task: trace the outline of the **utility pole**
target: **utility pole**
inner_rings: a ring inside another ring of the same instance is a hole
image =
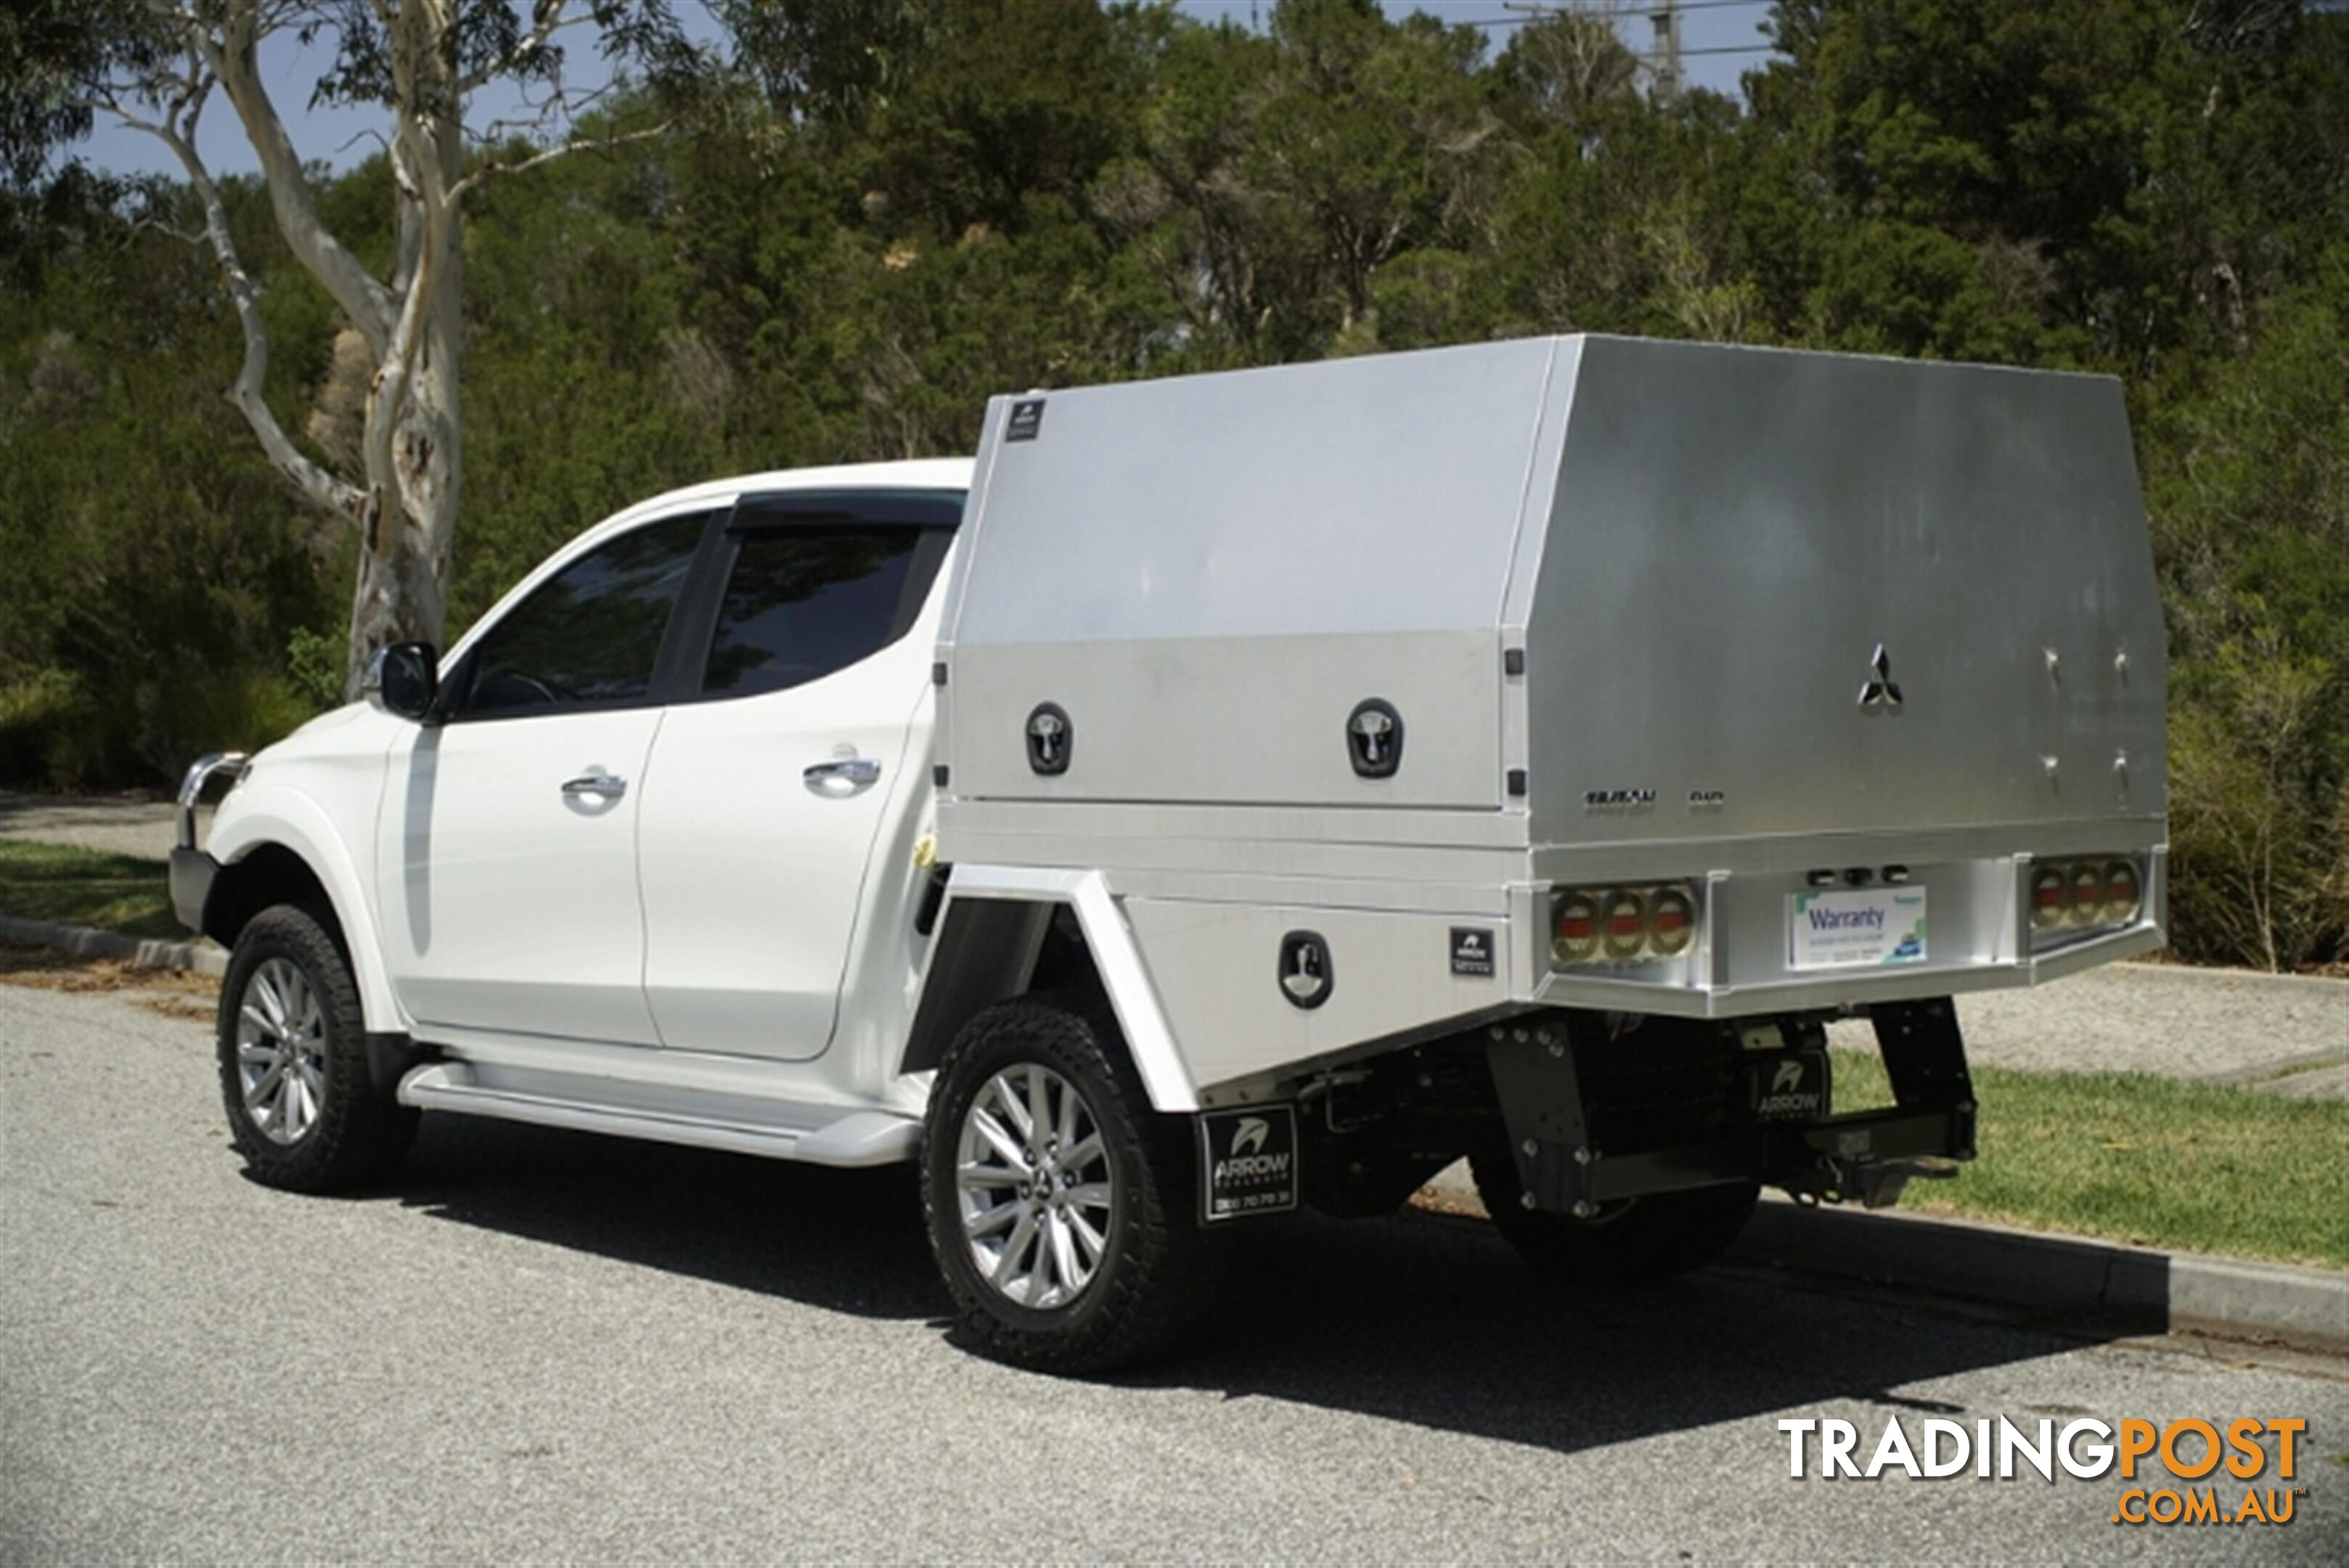
[[[1659,99],[1668,102],[1676,97],[1682,85],[1680,20],[1676,0],[1657,0],[1650,16],[1654,29],[1653,74],[1654,90]]]
[[[1651,77],[1652,96],[1666,103],[1676,98],[1682,85],[1681,16],[1683,8],[1708,9],[1764,3],[1760,0],[1647,0],[1647,8],[1653,30],[1652,49],[1643,59]],[[1572,15],[1582,9],[1560,0],[1502,0],[1505,9],[1536,17]],[[1583,15],[1603,15],[1611,21],[1624,11],[1638,8],[1622,5],[1621,0],[1600,0]],[[1742,49],[1700,51],[1707,53],[1739,53]],[[1765,45],[1753,52],[1766,52]]]

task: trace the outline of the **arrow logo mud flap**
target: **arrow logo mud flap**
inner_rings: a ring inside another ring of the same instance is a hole
[[[1215,1222],[1239,1217],[1293,1210],[1298,1207],[1299,1189],[1299,1134],[1294,1106],[1286,1104],[1203,1113],[1196,1116],[1202,1188],[1199,1212],[1202,1222]]]

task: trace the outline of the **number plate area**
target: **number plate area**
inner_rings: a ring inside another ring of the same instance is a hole
[[[1214,1222],[1244,1216],[1292,1210],[1298,1207],[1299,1188],[1297,1118],[1293,1106],[1275,1105],[1200,1114],[1196,1118],[1203,1189],[1199,1213],[1204,1221]]]
[[[1886,967],[1921,963],[1927,961],[1926,890],[1922,886],[1896,886],[1854,889],[1806,889],[1788,896],[1788,960],[1791,969],[1800,971],[1854,967]]]

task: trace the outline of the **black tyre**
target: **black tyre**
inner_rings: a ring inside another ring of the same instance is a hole
[[[254,916],[238,937],[222,984],[216,1028],[220,1080],[233,1140],[253,1178],[269,1186],[310,1192],[336,1191],[379,1179],[396,1167],[415,1136],[418,1113],[397,1104],[390,1085],[376,1086],[370,1075],[364,1021],[349,961],[329,927],[309,909],[281,904]]]
[[[1195,1324],[1212,1293],[1216,1248],[1196,1223],[1195,1166],[1187,1118],[1155,1114],[1104,1006],[1033,996],[992,1007],[974,1016],[949,1048],[937,1072],[924,1139],[922,1181],[926,1220],[936,1260],[955,1302],[958,1336],[987,1355],[1024,1367],[1060,1374],[1098,1374],[1161,1354]]]
[[[1759,1184],[1748,1182],[1646,1196],[1608,1205],[1588,1220],[1523,1208],[1523,1188],[1513,1159],[1492,1153],[1471,1161],[1477,1189],[1496,1231],[1536,1269],[1568,1283],[1601,1287],[1632,1284],[1687,1272],[1716,1260],[1744,1227],[1759,1198]]]

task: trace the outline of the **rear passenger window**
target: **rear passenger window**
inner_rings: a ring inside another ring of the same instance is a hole
[[[467,715],[498,715],[637,701],[649,694],[663,639],[705,526],[707,514],[671,518],[630,531],[580,557],[516,606],[481,639],[471,659],[473,672],[460,711]]]
[[[720,606],[701,685],[705,695],[739,697],[779,691],[812,681],[863,659],[903,637],[917,617],[950,538],[944,529],[882,524],[821,524],[752,531],[741,536]]]

